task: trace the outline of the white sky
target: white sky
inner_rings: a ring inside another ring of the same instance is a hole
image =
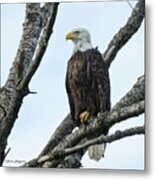
[[[10,136],[9,139],[8,147],[11,147],[11,151],[6,159],[20,159],[29,160],[37,156],[45,145],[54,131],[69,111],[68,101],[65,90],[65,75],[67,62],[72,52],[72,43],[66,42],[65,37],[66,33],[76,27],[84,27],[90,30],[92,38],[92,42],[94,46],[98,46],[100,51],[103,52],[114,35],[126,22],[132,10],[130,6],[125,2],[75,3],[64,3],[60,4],[58,14],[54,28],[54,32],[50,40],[49,45],[40,67],[30,83],[30,91],[37,91],[37,95],[30,95],[25,98],[17,120]],[[137,78],[144,73],[144,22],[138,32],[134,36],[123,48],[118,54],[110,69],[111,87],[111,93],[112,105],[114,105],[132,86],[136,81]],[[107,146],[105,157],[104,159],[97,163],[89,159],[86,153],[82,161],[84,167],[111,169],[144,169],[144,136],[134,136],[111,144]],[[2,86],[6,80],[10,67],[15,57],[22,31],[22,25],[25,14],[25,4],[10,4],[1,6],[1,68]],[[144,124],[144,119],[142,115],[139,118],[131,119],[125,122],[115,126],[110,130],[110,134],[117,129],[123,129],[127,127],[131,127]],[[135,2],[132,3],[134,7]]]

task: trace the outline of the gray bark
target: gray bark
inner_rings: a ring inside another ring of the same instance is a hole
[[[118,52],[130,39],[138,30],[139,28],[140,27],[145,15],[145,0],[139,0],[132,12],[131,16],[128,19],[125,25],[121,28],[120,29],[114,36],[108,45],[107,49],[106,50],[103,55],[103,57],[107,65],[110,66],[112,62],[116,56]]]
[[[29,4],[29,2],[26,6],[26,15],[25,20],[23,24],[23,32],[19,46],[16,56],[9,73],[8,78],[5,84],[1,89],[0,94],[0,152],[0,165],[2,165],[4,160],[6,146],[8,137],[18,116],[18,113],[23,101],[24,97],[31,92],[29,91],[28,84],[39,65],[39,60],[41,61],[43,55],[47,47],[43,44],[41,48],[39,48],[35,59],[33,60],[35,53],[36,48],[38,44],[39,37],[45,41],[46,45],[52,32],[52,27],[53,27],[57,10],[57,3],[49,3],[48,7],[45,8],[50,10],[47,13],[49,17],[42,17],[42,13],[46,14],[44,10],[40,8],[40,3],[35,3]],[[46,32],[43,34],[44,38],[40,37],[42,29],[44,24],[50,24],[50,30],[47,26]],[[50,20],[46,20],[51,16]],[[45,34],[46,33],[46,38]]]

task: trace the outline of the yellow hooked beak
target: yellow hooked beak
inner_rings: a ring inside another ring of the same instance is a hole
[[[68,34],[67,32],[66,39],[67,40],[73,40],[77,37],[76,36],[73,32],[69,32]]]

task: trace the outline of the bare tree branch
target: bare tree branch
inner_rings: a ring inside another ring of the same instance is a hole
[[[9,75],[6,83],[0,95],[1,106],[5,113],[5,114],[0,121],[0,154],[5,154],[4,152],[7,144],[7,138],[12,128],[16,118],[17,118],[19,109],[22,103],[23,96],[25,95],[25,88],[22,93],[17,91],[17,87],[19,83],[25,74],[31,62],[37,43],[38,38],[41,31],[40,24],[40,22],[41,24],[39,12],[40,14],[40,7],[39,3],[35,4],[27,4],[26,7],[26,14],[25,21],[23,25],[23,32],[19,47],[17,53],[16,57],[10,70],[10,74]],[[3,161],[2,160],[0,165],[2,165]]]
[[[77,145],[73,147],[64,149],[58,154],[63,157],[64,156],[66,156],[76,152],[85,148],[87,148],[92,145],[106,143],[111,143],[117,140],[119,140],[123,138],[129,137],[130,136],[144,134],[145,132],[145,127],[143,126],[137,126],[139,127],[135,127],[121,131],[117,130],[114,134],[108,136],[102,135],[96,138],[92,139],[88,141],[83,144]],[[38,163],[44,162],[51,159],[53,157],[51,157],[47,155],[39,159]]]
[[[36,50],[36,54],[34,56],[34,60],[33,60],[29,69],[27,73],[23,79],[18,87],[19,89],[24,87],[28,85],[32,77],[36,71],[39,66],[45,52],[48,45],[48,42],[53,31],[53,28],[52,30],[56,17],[58,8],[58,4],[60,3],[48,3],[50,6],[51,7],[50,10],[49,18],[45,27],[46,28],[44,28],[38,43],[39,45],[38,49]]]
[[[129,40],[137,31],[141,25],[142,22],[145,15],[145,0],[139,0],[132,12],[132,13],[124,27],[122,27],[119,31],[113,38],[110,42],[106,50],[103,55],[103,57],[107,65],[110,66],[111,64],[118,52]]]
[[[143,126],[138,126],[140,127],[136,127],[124,130],[125,131],[121,131],[117,130],[114,134],[108,136],[102,135],[100,137],[93,139],[90,140],[83,144],[75,146],[76,147],[66,148],[64,151],[64,155],[68,155],[85,148],[87,148],[92,145],[106,143],[110,143],[123,138],[135,135],[144,134],[145,132],[145,127]]]
[[[17,53],[16,57],[10,70],[10,72],[7,80],[0,92],[0,116],[1,114],[0,125],[0,165],[2,165],[4,158],[5,150],[7,143],[7,139],[10,133],[16,119],[24,97],[30,92],[28,88],[28,84],[33,75],[36,70],[39,65],[39,60],[41,60],[45,51],[45,45],[41,46],[36,55],[36,60],[32,61],[38,42],[39,37],[42,30],[42,22],[46,23],[46,18],[44,19],[41,15],[40,10],[41,12],[40,3],[28,3],[26,6],[26,15],[25,20],[23,24],[23,32]],[[47,30],[44,31],[44,36],[46,33],[46,37],[44,37],[45,43],[47,43],[49,39],[50,35],[50,30],[52,33],[52,29],[54,24],[56,13],[55,6],[53,5],[53,18],[51,17],[49,21],[48,21]],[[35,69],[32,73],[32,66]],[[31,74],[30,78],[27,78],[29,74]],[[44,49],[41,52],[41,48]],[[36,62],[37,60],[37,63],[33,63]]]

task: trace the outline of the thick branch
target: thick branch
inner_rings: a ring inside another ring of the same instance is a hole
[[[53,31],[53,27],[56,17],[58,8],[58,4],[60,3],[51,3],[50,14],[49,18],[45,27],[43,30],[42,35],[41,35],[38,43],[39,45],[36,51],[36,55],[35,53],[34,58],[30,67],[27,73],[22,81],[19,86],[19,89],[24,87],[28,85],[32,77],[38,68],[45,52],[48,45],[48,42]]]
[[[112,111],[109,115],[109,117],[105,119],[104,124],[106,124],[109,128],[116,124],[117,123],[119,123],[127,119],[138,116],[141,114],[143,114],[145,111],[145,101],[143,100],[130,106],[126,106],[122,108],[116,110],[112,110]],[[104,118],[104,114],[100,114],[98,120],[99,118],[99,122],[102,117],[103,116]]]
[[[113,38],[109,44],[106,50],[103,55],[103,57],[108,66],[110,66],[115,57],[118,52],[129,40],[137,31],[141,25],[142,22],[145,15],[145,0],[139,0],[132,12],[131,16],[129,18],[124,27],[122,27],[119,31]]]
[[[55,14],[50,14],[54,17],[51,17],[47,24],[47,30],[43,30],[44,37],[43,42],[45,41],[46,45],[43,43],[39,50],[36,54],[34,61],[32,61],[38,42],[39,37],[42,30],[42,23],[47,21],[41,15],[40,11],[41,11],[39,3],[26,4],[26,15],[25,20],[23,24],[23,32],[19,47],[17,53],[16,57],[10,70],[10,73],[4,87],[0,90],[0,118],[1,116],[0,123],[0,163],[1,166],[4,160],[5,149],[7,144],[7,139],[10,133],[16,119],[24,97],[30,92],[28,89],[28,84],[37,69],[42,58],[45,52],[47,43],[51,34],[55,19]],[[55,12],[54,4],[53,7],[53,12]]]
[[[18,112],[20,107],[22,103],[22,100],[25,95],[26,89],[25,90],[24,88],[22,92],[17,91],[17,88],[19,83],[22,79],[27,71],[28,68],[31,62],[37,43],[38,38],[41,31],[40,22],[41,24],[40,13],[40,7],[39,3],[33,4],[27,4],[26,7],[26,14],[25,21],[23,25],[23,32],[19,47],[15,59],[11,68],[10,71],[7,81],[3,89],[0,94],[0,100],[1,108],[5,114],[0,121],[0,154],[5,154],[4,152],[7,144],[7,139],[10,133],[16,118],[17,118]]]

